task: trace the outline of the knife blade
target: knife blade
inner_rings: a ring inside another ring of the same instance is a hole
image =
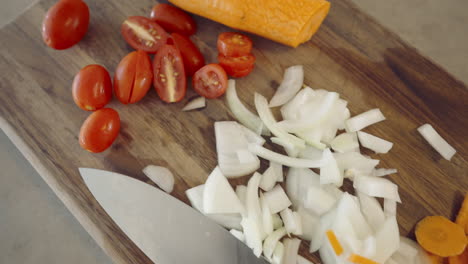
[[[95,198],[113,220],[121,229],[153,262],[159,264],[184,264],[188,263],[201,264],[268,264],[266,260],[256,257],[250,248],[233,236],[226,230],[202,214],[173,197],[150,185],[130,177],[116,173],[102,170],[87,168],[79,168],[79,171],[87,186]]]

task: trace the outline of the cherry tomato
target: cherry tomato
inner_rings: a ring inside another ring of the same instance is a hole
[[[195,91],[200,95],[210,99],[216,98],[224,94],[226,90],[227,86],[227,76],[225,71],[220,65],[216,64],[208,64],[203,67],[197,71],[193,77],[193,86]]]
[[[224,68],[228,75],[229,75],[233,77],[243,77],[247,75],[253,70],[255,61],[255,57],[253,54],[249,54],[244,56],[238,57],[228,57],[221,55],[218,56],[218,60],[220,65]]]
[[[92,113],[84,122],[80,130],[79,138],[79,142],[82,148],[94,153],[98,153],[103,151],[109,147],[113,143],[117,136],[119,132],[120,128],[120,121],[119,114],[114,110],[110,108],[103,108]]]
[[[233,32],[225,32],[220,34],[217,41],[217,46],[219,53],[225,56],[230,57],[235,57],[247,55],[251,52],[252,48],[252,41],[249,37],[239,33]]]
[[[193,74],[203,66],[205,65],[205,61],[203,56],[196,45],[187,37],[183,35],[176,33],[172,33],[170,39],[168,39],[168,44],[172,40],[181,53],[184,65],[185,73],[189,76],[193,76]]]
[[[173,45],[163,45],[155,56],[153,62],[154,79],[153,84],[160,98],[164,101],[169,103],[181,101],[184,97],[186,92],[186,79],[182,57],[179,50]]]
[[[128,44],[132,47],[137,50],[141,50],[145,51],[149,53],[155,53],[160,47],[166,43],[168,35],[164,29],[159,25],[155,22],[146,17],[138,16],[133,16],[127,18],[123,23],[121,27],[121,33]]]
[[[182,10],[174,6],[167,4],[156,4],[152,9],[151,16],[150,14],[151,19],[155,21],[165,29],[170,32],[175,32],[189,36],[194,34],[196,31],[196,24],[192,17]]]
[[[66,49],[76,44],[83,38],[87,31],[89,23],[89,9],[86,3],[80,0],[60,0],[48,10],[42,24],[42,36],[45,43],[51,48],[59,50]]]
[[[107,70],[103,67],[99,65],[88,65],[80,70],[74,78],[72,86],[72,93],[74,101],[81,109],[89,111],[94,111],[103,107],[112,99],[112,84],[110,76]]]
[[[151,85],[153,78],[153,73],[150,59],[146,52],[139,50],[130,53],[123,58],[117,68],[114,77],[114,89],[116,97],[124,104],[135,103],[141,100],[145,96]]]

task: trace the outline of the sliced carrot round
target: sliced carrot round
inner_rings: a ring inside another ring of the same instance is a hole
[[[449,264],[467,264],[468,262],[468,246],[463,253],[461,255],[449,257]]]

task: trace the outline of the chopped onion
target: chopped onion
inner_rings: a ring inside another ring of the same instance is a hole
[[[311,212],[317,215],[322,215],[327,212],[335,205],[336,201],[335,197],[334,197],[319,187],[314,186],[310,186],[307,192],[307,195],[306,200],[304,206],[307,209]]]
[[[308,190],[310,186],[316,186],[320,187],[320,177],[316,173],[309,169],[289,168],[288,175],[286,179],[286,190],[289,197],[292,203],[294,208],[297,209],[304,206],[304,202],[306,199]]]
[[[263,174],[261,180],[260,184],[260,188],[265,191],[270,191],[275,185],[277,181],[277,177],[276,172],[275,172],[273,167],[270,166]]]
[[[270,161],[270,168],[271,166],[274,172],[277,177],[277,182],[282,182],[284,181],[283,170],[282,165],[278,163]]]
[[[375,233],[375,231],[379,230],[385,221],[385,216],[381,206],[377,199],[373,197],[371,197],[361,192],[357,193],[360,203],[361,211],[365,217],[367,221]]]
[[[190,111],[195,109],[202,108],[206,106],[206,102],[205,97],[197,97],[186,104],[182,110],[183,111]]]
[[[353,177],[357,175],[369,175],[373,172],[374,168],[378,165],[380,161],[378,160],[368,158],[357,152],[348,152],[344,153],[335,153],[334,156],[340,169],[345,170],[345,177]],[[347,170],[350,170],[349,173]]]
[[[305,87],[296,94],[294,98],[287,103],[281,107],[281,112],[284,120],[285,119],[298,119],[298,113],[300,109],[303,105],[305,103],[309,100],[313,98],[315,94],[314,90],[309,87]]]
[[[287,233],[285,227],[280,227],[282,228],[277,229],[266,238],[263,244],[263,255],[264,255],[266,259],[270,260],[275,249],[276,245],[282,237],[284,237]]]
[[[288,208],[286,208],[280,212],[281,219],[282,219],[288,235],[293,233],[296,231],[298,224],[296,221],[296,217],[294,215],[292,210]]]
[[[218,214],[237,213],[241,213],[244,211],[244,207],[237,196],[235,192],[219,168],[220,167],[216,167],[209,176],[205,184],[203,195],[203,204],[204,212],[208,214]]]
[[[297,257],[297,264],[315,264],[311,261],[310,261],[299,255]]]
[[[284,246],[282,242],[278,242],[274,250],[271,261],[272,264],[282,264],[282,262],[284,255]]]
[[[338,223],[343,225],[343,222],[339,223],[339,221],[345,221],[344,225],[346,229],[336,230],[336,234],[340,234],[344,238],[355,238],[359,240],[363,240],[364,239],[373,233],[371,228],[361,211],[360,208],[358,199],[354,196],[347,193],[344,193],[342,197],[338,202],[336,209],[336,217],[334,225],[334,228],[337,228]],[[351,228],[347,227],[351,224]],[[352,231],[352,233],[349,232]]]
[[[257,134],[248,128],[244,126],[239,124],[244,133],[245,138],[246,138],[248,143],[258,144],[259,145],[263,145],[266,141],[263,137],[258,134]]]
[[[400,197],[398,193],[398,186],[390,181],[386,179],[378,177],[366,176],[359,176],[354,178],[354,182],[353,186],[357,191],[361,192],[370,196],[377,197],[394,200],[401,203]]]
[[[284,73],[283,79],[281,83],[276,92],[272,98],[270,102],[269,107],[275,107],[280,106],[286,103],[293,98],[295,94],[299,91],[302,86],[304,78],[304,73],[302,65],[295,65],[297,66],[292,66],[286,69]]]
[[[315,160],[321,159],[323,156],[323,150],[314,147],[308,146],[304,149],[300,151],[299,156],[301,158]]]
[[[323,131],[320,129],[311,129],[313,130],[299,132],[295,133],[299,138],[303,140],[308,144],[318,149],[322,150],[326,148],[326,145],[321,142],[320,142],[323,135]]]
[[[243,217],[241,223],[245,237],[245,242],[248,247],[252,249],[253,249],[254,255],[258,257],[262,254],[262,239],[260,231],[257,224],[255,220],[251,218],[246,217],[248,218]]]
[[[186,190],[186,195],[188,198],[192,206],[193,207],[200,212],[204,214],[203,203],[203,197],[204,189],[205,185],[203,184]]]
[[[245,107],[238,97],[235,86],[235,80],[228,80],[228,87],[226,93],[227,104],[236,119],[245,126],[255,132],[260,131],[262,135],[270,135],[268,128],[264,126],[260,118]]]
[[[274,231],[273,220],[273,216],[267,203],[266,200],[262,194],[260,194],[260,201],[262,212],[263,230],[267,236],[268,235],[270,234]]]
[[[401,239],[400,237],[400,244],[398,250],[391,257],[397,261],[403,260],[407,260],[409,262],[413,263],[419,252],[418,249],[413,246],[413,244],[409,243],[408,242],[409,239]]]
[[[318,227],[320,222],[320,218],[316,215],[312,214],[302,207],[301,207],[297,210],[297,214],[301,217],[302,229],[302,234],[298,236],[305,240],[311,241],[313,237],[317,227]]]
[[[389,217],[394,216],[396,216],[397,210],[397,202],[394,200],[388,199],[384,199],[384,210],[385,216]]]
[[[252,164],[257,162],[258,158],[259,157],[257,157],[246,149],[239,149],[236,151],[237,157],[241,165],[244,164]]]
[[[249,144],[248,149],[254,154],[265,159],[290,167],[303,168],[317,168],[321,167],[325,164],[322,159],[318,160],[312,160],[306,159],[294,158],[277,153],[267,149],[259,145]]]
[[[296,227],[294,231],[292,233],[295,235],[299,236],[303,234],[303,230],[302,225],[303,227],[302,221],[302,219],[301,215],[297,212],[293,212],[293,215]]]
[[[299,155],[300,149],[296,147],[288,142],[286,142],[280,138],[276,137],[271,137],[270,140],[274,143],[283,147],[287,154],[291,157],[296,157]]]
[[[344,133],[339,135],[332,140],[330,144],[332,149],[335,151],[340,153],[351,152],[359,151],[359,144],[358,139],[356,133]]]
[[[255,92],[254,98],[255,106],[260,117],[266,127],[277,137],[281,138],[290,143],[298,147],[305,147],[305,141],[288,133],[282,129],[278,127],[277,123],[268,105],[266,98],[259,94]]]
[[[287,238],[283,240],[284,248],[284,254],[282,264],[297,264],[297,260],[299,248],[301,242],[302,241],[296,238]]]
[[[325,240],[325,234],[328,229],[332,226],[333,222],[336,218],[337,214],[336,215],[336,210],[330,210],[329,212],[324,215],[320,218],[320,222],[315,231],[312,239],[310,244],[309,253],[313,253],[322,248],[323,241]]]
[[[391,217],[386,219],[386,220],[380,229],[376,233],[377,251],[375,257],[372,259],[379,263],[384,263],[388,259],[397,251],[400,246],[400,238],[399,233],[398,224],[395,217]]]
[[[367,148],[377,153],[388,153],[389,150],[393,147],[393,143],[383,139],[361,131],[358,131],[357,133],[359,140],[359,141],[363,147]]]
[[[320,186],[323,190],[327,192],[331,195],[337,200],[341,199],[342,195],[344,194],[336,185],[330,184],[325,184],[327,185],[322,185]]]
[[[408,246],[410,246],[414,248],[418,251],[418,253],[415,259],[415,264],[431,264],[432,262],[429,257],[425,250],[417,243],[414,241],[408,238],[401,236],[400,237],[400,250],[402,243],[404,243]],[[393,255],[391,256],[394,256],[397,252],[398,254],[398,251]]]
[[[261,174],[255,172],[248,182],[247,187],[246,199],[247,217],[254,221],[260,233],[262,239],[264,238],[263,223],[262,216],[262,212],[259,198],[258,193],[259,185],[261,178]]]
[[[447,160],[450,160],[456,152],[456,150],[443,138],[440,135],[430,124],[425,124],[418,128],[418,131],[431,146],[438,152]]]
[[[345,122],[347,132],[355,132],[360,130],[366,127],[381,121],[385,120],[385,118],[380,109],[376,108],[360,114],[349,119]]]
[[[328,148],[324,150],[323,154],[323,158],[326,162],[326,164],[320,168],[320,184],[329,184],[331,183],[339,187],[342,186],[343,182],[343,170],[339,168],[337,162],[334,157],[330,150]]]
[[[362,247],[359,254],[367,258],[372,259],[375,255],[377,251],[377,244],[375,236],[370,236],[363,240]]]
[[[392,169],[378,168],[380,169],[375,169],[373,173],[373,176],[380,177],[392,174],[398,173],[397,169]]]
[[[239,240],[245,243],[245,236],[243,232],[235,229],[231,229],[229,232],[235,237]]]
[[[265,200],[269,207],[272,215],[279,212],[287,208],[292,204],[288,197],[281,186],[280,185],[276,185],[273,189],[269,191],[264,193]]]
[[[273,226],[274,230],[281,228],[283,226],[283,222],[280,216],[278,215],[280,214],[273,214],[272,216],[273,222]]]
[[[235,189],[236,194],[241,202],[244,206],[245,208],[246,206],[246,202],[247,186],[243,185],[240,185],[236,186],[236,191]]]
[[[170,170],[164,167],[152,165],[148,165],[143,169],[143,173],[148,177],[155,183],[163,190],[168,193],[172,192],[174,185],[174,177]]]
[[[334,252],[331,245],[327,239],[326,238],[322,246],[320,247],[319,252],[320,258],[322,262],[322,263],[327,264],[341,264],[341,263],[337,261],[337,257]]]

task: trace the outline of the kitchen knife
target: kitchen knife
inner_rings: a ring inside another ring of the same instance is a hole
[[[79,171],[89,189],[99,203],[113,220],[130,239],[156,264],[248,264],[268,264],[266,260],[256,257],[250,248],[233,236],[226,230],[202,214],[164,192],[150,185],[130,177],[117,173],[88,168],[80,168]]]

